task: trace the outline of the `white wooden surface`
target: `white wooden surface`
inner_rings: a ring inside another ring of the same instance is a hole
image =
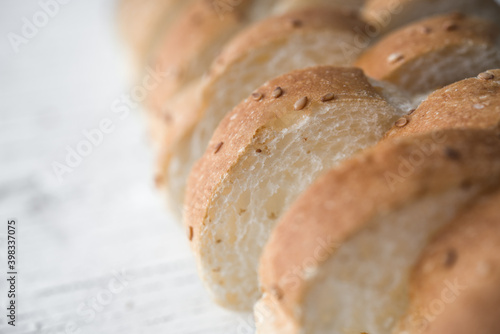
[[[115,27],[115,3],[107,0],[74,0],[63,6],[44,28],[15,54],[7,38],[8,32],[20,33],[24,17],[30,18],[41,9],[38,0],[0,0],[0,307],[4,311],[7,302],[5,284],[5,243],[6,219],[16,217],[19,225],[18,239],[19,255],[18,314],[16,327],[7,326],[6,312],[0,310],[0,333],[87,333],[91,334],[136,333],[242,333],[252,333],[251,316],[233,314],[214,306],[201,286],[183,232],[167,215],[152,182],[152,153],[148,145],[145,122],[138,109],[123,120],[110,111],[110,104],[123,93],[129,94],[129,60]],[[53,161],[64,162],[67,145],[74,148],[84,137],[82,131],[98,127],[100,121],[107,116],[115,123],[115,129],[75,170],[59,183],[51,167]],[[125,285],[111,293],[109,285],[116,283],[114,277],[120,272],[125,272]]]

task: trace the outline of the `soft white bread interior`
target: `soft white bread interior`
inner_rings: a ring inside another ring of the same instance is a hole
[[[396,122],[395,126],[386,134],[386,138],[409,136],[440,129],[459,128],[473,128],[478,129],[495,127],[500,121],[500,70],[492,69],[481,73],[476,77],[463,80],[449,85],[430,94],[426,100],[421,103],[415,111]]]
[[[203,157],[196,163],[189,178],[186,194],[184,218],[201,277],[211,295],[217,303],[233,309],[248,310],[259,297],[257,270],[260,254],[274,225],[293,200],[324,171],[363,148],[373,145],[380,139],[398,117],[407,112],[408,104],[393,105],[394,101],[404,101],[403,96],[389,101],[383,98],[385,87],[379,83],[375,88],[359,69],[322,66],[295,71],[272,80],[256,90],[259,98],[249,97],[224,118],[216,130]]]
[[[428,18],[409,25],[389,34],[364,52],[355,63],[355,66],[362,68],[367,75],[376,79],[390,82],[416,94],[422,94],[474,75],[488,69],[500,67],[500,27],[492,22],[479,18],[467,16],[457,13]]]
[[[299,11],[267,19],[248,28],[227,45],[215,62],[201,89],[201,100],[196,112],[196,116],[189,118],[193,126],[175,131],[180,135],[176,139],[163,142],[163,150],[160,164],[168,195],[180,210],[183,202],[185,185],[189,172],[195,161],[201,157],[215,129],[223,117],[261,85],[270,79],[293,70],[309,66],[326,64],[342,66],[350,64],[354,60],[354,56],[345,54],[339,44],[352,40],[355,35],[354,28],[364,24],[354,17],[345,16],[343,12],[326,8],[313,8]]]
[[[421,334],[434,334],[443,333],[466,334],[474,333],[495,334],[499,332],[500,323],[500,192],[497,191],[482,198],[472,207],[436,235],[426,247],[411,275],[410,288],[410,303],[407,313],[394,333]]]
[[[403,138],[383,142],[330,171],[300,196],[276,227],[263,253],[260,270],[260,276],[264,296],[256,306],[258,333],[273,333],[358,334],[362,332],[373,334],[388,334],[408,307],[408,278],[412,267],[431,235],[454,218],[463,208],[485,190],[497,187],[500,182],[500,138],[495,130],[448,130],[410,138]]]
[[[459,11],[492,20],[494,22],[498,22],[500,18],[500,6],[493,0],[390,0],[367,0],[363,9],[363,16],[366,21],[377,27],[380,33],[392,30],[428,16],[448,13],[454,11]]]

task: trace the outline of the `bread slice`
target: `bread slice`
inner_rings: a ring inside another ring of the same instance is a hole
[[[449,130],[444,132],[384,142],[331,170],[300,196],[276,227],[264,251],[259,272],[264,295],[256,307],[259,333],[271,333],[358,334],[364,332],[372,334],[389,334],[395,323],[404,313],[408,304],[408,277],[411,267],[426,244],[429,236],[456,216],[462,207],[475,199],[481,192],[498,186],[500,182],[500,136],[491,130]]]
[[[226,42],[235,34],[249,24],[266,16],[274,4],[266,0],[242,0],[232,3],[226,3],[210,0],[196,0],[186,7],[175,21],[169,28],[168,33],[162,37],[160,44],[151,59],[151,67],[162,76],[161,82],[149,92],[146,102],[146,106],[149,111],[154,123],[161,125],[165,117],[165,108],[170,109],[172,96],[177,93],[186,94],[183,90],[189,85],[203,76]],[[159,132],[153,132],[153,139],[157,142],[162,142],[164,131]]]
[[[222,48],[226,41],[239,30],[249,23],[259,19],[267,14],[265,9],[255,13],[255,9],[263,6],[265,0],[242,0],[239,4],[224,10],[214,5],[213,0],[200,0],[192,3],[174,25],[163,39],[161,48],[154,62],[155,69],[162,72],[171,72],[171,76],[167,78],[159,88],[152,93],[153,102],[157,97],[160,108],[163,101],[162,96],[166,96],[181,89],[184,84],[203,75]],[[271,8],[270,4],[264,8]]]
[[[476,77],[463,80],[452,84],[434,92],[423,102],[419,106],[415,111],[396,122],[395,126],[386,134],[386,138],[409,136],[436,130],[454,128],[473,128],[477,129],[495,127],[500,121],[500,69],[484,71]]]
[[[400,29],[388,35],[364,52],[354,64],[363,69],[368,76],[393,83],[415,94],[422,94],[474,75],[488,69],[500,67],[500,27],[490,21],[455,13],[425,19]]]
[[[491,20],[496,23],[500,18],[500,7],[496,4],[494,0],[429,0],[367,0],[363,10],[363,16],[365,20],[376,27],[375,30],[381,33],[393,30],[420,19],[433,15],[443,14],[455,11],[460,11]]]
[[[179,139],[172,141],[164,141],[163,172],[169,197],[181,209],[184,198],[185,184],[190,170],[196,160],[202,156],[213,133],[222,118],[256,89],[270,79],[293,70],[309,66],[326,64],[343,66],[350,64],[353,58],[343,54],[340,44],[351,40],[356,35],[352,28],[364,24],[355,18],[346,16],[341,12],[326,8],[316,8],[303,10],[267,19],[248,28],[228,44],[213,65],[210,75],[203,84],[201,95],[201,102],[196,111],[196,115],[192,120],[192,126],[176,132],[180,134]]]
[[[278,0],[274,9],[274,12],[279,13],[284,13],[299,9],[311,8],[316,7],[328,7],[340,9],[355,10],[353,11],[359,12],[363,6],[366,0],[352,0],[348,1],[340,0]]]
[[[130,44],[135,58],[134,61],[137,69],[142,71],[146,63],[148,57],[152,52],[158,39],[165,34],[169,26],[174,22],[176,17],[182,12],[183,8],[194,0],[122,0],[119,2],[118,15],[118,19],[121,31],[126,41]]]
[[[277,220],[295,198],[324,171],[360,149],[375,144],[399,116],[405,112],[390,104],[377,92],[383,90],[383,86],[373,87],[359,69],[324,66],[295,71],[272,80],[257,90],[259,98],[248,98],[225,117],[215,132],[204,155],[195,165],[189,179],[186,195],[185,210],[185,222],[197,261],[200,275],[215,301],[228,308],[249,310],[260,295],[257,277],[258,258],[269,234]]]
[[[465,213],[461,215],[451,224],[445,227],[426,247],[411,275],[410,288],[410,304],[408,312],[401,322],[396,333],[421,334],[434,334],[443,333],[466,334],[472,333],[493,334],[499,333],[500,324],[500,192],[487,195]]]

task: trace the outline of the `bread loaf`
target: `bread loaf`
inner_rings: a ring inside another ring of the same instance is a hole
[[[388,35],[364,52],[354,64],[363,69],[368,76],[393,83],[415,94],[422,94],[477,74],[488,69],[500,67],[500,26],[482,19],[455,13],[429,18],[404,27]]]
[[[157,181],[175,214],[183,219],[202,280],[216,303],[231,309],[247,311],[254,307],[258,334],[370,333],[379,334],[496,333],[499,323],[500,279],[498,247],[500,184],[500,7],[492,0],[272,0],[213,1],[209,0],[120,0],[121,28],[136,51],[139,67],[149,65],[162,78],[158,87],[150,87],[146,102],[150,126],[159,157]],[[443,300],[443,284],[457,279],[467,285],[451,304]],[[429,314],[431,305],[446,306],[436,314]]]
[[[412,273],[410,283],[410,302],[407,315],[401,320],[397,333],[420,334],[434,334],[443,333],[466,334],[471,333],[494,334],[499,332],[500,324],[500,192],[496,191],[483,197],[473,206],[435,236],[425,249]]]
[[[488,128],[497,126],[500,121],[500,69],[484,71],[476,77],[460,81],[445,87],[431,94],[415,111],[398,121],[394,127],[386,134],[387,138],[407,136],[443,129],[454,128]]]
[[[348,161],[329,172],[303,193],[277,225],[263,253],[260,270],[261,286],[265,294],[256,307],[259,333],[329,333],[390,333],[395,323],[404,313],[408,305],[408,277],[411,269],[432,234],[449,222],[466,206],[485,190],[500,187],[500,138],[495,130],[448,130],[438,133],[429,133],[422,136],[386,141]]]
[[[359,69],[329,67],[325,66],[295,71],[272,80],[258,89],[254,95],[240,104],[223,119],[210,142],[206,151],[191,173],[187,189],[185,207],[185,222],[198,265],[199,273],[214,300],[224,306],[236,309],[250,309],[260,295],[257,279],[257,266],[261,250],[276,221],[298,195],[325,170],[361,149],[375,144],[398,117],[405,112],[382,97],[383,85],[373,87]]]
[[[257,88],[268,80],[292,70],[314,65],[332,64],[337,65],[348,65],[353,61],[353,57],[342,53],[341,43],[351,40],[356,35],[352,28],[364,25],[358,19],[346,16],[341,12],[326,8],[303,10],[267,19],[248,28],[228,44],[212,66],[209,77],[204,82],[200,92],[201,100],[193,118],[189,112],[191,126],[174,130],[179,136],[173,140],[164,142],[160,173],[165,182],[169,196],[178,207],[182,207],[185,185],[189,171],[196,160],[200,158],[205,150],[213,132],[223,117]]]

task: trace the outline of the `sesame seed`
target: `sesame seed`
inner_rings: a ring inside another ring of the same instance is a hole
[[[294,107],[295,110],[300,110],[304,109],[308,102],[308,98],[305,96],[295,102]]]
[[[392,64],[403,60],[404,59],[404,55],[400,53],[393,53],[388,56],[387,61]]]
[[[445,267],[449,268],[453,266],[456,263],[458,255],[457,254],[456,250],[452,249],[449,249],[445,255],[444,261],[443,263]]]
[[[292,19],[291,23],[292,25],[292,27],[297,28],[302,26],[303,22],[301,20],[297,19]]]
[[[263,95],[262,94],[258,92],[255,92],[252,94],[252,98],[256,101],[261,101],[263,97]]]
[[[171,114],[167,113],[166,112],[163,116],[164,121],[167,123],[168,123],[172,122],[173,118],[172,118]]]
[[[272,97],[275,98],[279,98],[283,93],[283,91],[281,87],[276,87],[272,93]]]
[[[194,234],[193,228],[192,226],[188,226],[188,237],[189,241],[192,241]]]
[[[261,153],[263,151],[261,149],[257,149],[256,151],[257,153]]]
[[[395,126],[399,127],[403,127],[407,125],[409,122],[408,118],[404,117],[403,117],[399,119],[395,122]]]
[[[220,144],[219,142],[215,148],[214,154],[217,154],[220,150],[224,143],[222,142],[220,142]]]
[[[484,108],[485,106],[482,104],[474,104],[473,107],[474,109],[478,109],[479,110]]]
[[[335,96],[332,92],[328,93],[322,96],[321,99],[322,102],[325,102],[333,100],[335,97]]]
[[[270,292],[277,300],[281,300],[283,298],[283,294],[280,288],[279,287],[274,285],[270,288]]]
[[[450,21],[443,23],[443,28],[447,31],[451,31],[456,30],[458,29],[458,25],[454,22]]]
[[[460,152],[452,148],[448,147],[446,148],[445,149],[445,154],[449,159],[454,160],[460,160],[461,156]]]
[[[432,32],[432,29],[426,26],[420,26],[418,29],[419,32],[423,34],[428,34]]]
[[[487,81],[488,80],[492,80],[496,77],[490,72],[484,72],[480,73],[477,77],[478,79]]]

